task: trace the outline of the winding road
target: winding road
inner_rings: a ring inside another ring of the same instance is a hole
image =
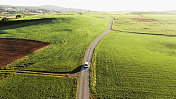
[[[78,90],[77,99],[90,99],[89,87],[90,83],[89,84],[90,73],[90,69],[93,53],[95,48],[98,43],[106,34],[110,32],[113,24],[113,18],[110,18],[111,20],[108,30],[106,31],[94,40],[90,46],[89,47],[84,58],[83,65],[85,62],[89,62],[89,66],[88,68],[84,68],[84,67],[82,64],[81,70],[79,74],[79,85]]]

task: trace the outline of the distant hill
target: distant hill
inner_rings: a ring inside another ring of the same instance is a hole
[[[63,12],[88,12],[89,10],[78,9],[70,8],[65,8],[51,5],[45,5],[43,6],[38,6],[38,8],[51,10]]]
[[[4,5],[0,5],[1,8],[2,6],[5,7],[12,7],[17,8],[30,9],[41,9],[50,10],[58,12],[90,12],[90,10],[77,9],[73,8],[67,8],[56,6],[50,5],[36,6],[18,6]]]

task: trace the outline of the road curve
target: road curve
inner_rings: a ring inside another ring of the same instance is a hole
[[[84,68],[84,66],[81,67],[81,70],[79,74],[79,83],[78,90],[77,99],[90,99],[89,87],[90,83],[89,85],[90,72],[90,68],[93,54],[95,48],[98,43],[105,35],[111,31],[112,26],[113,22],[113,18],[110,18],[111,20],[108,30],[106,31],[94,40],[90,46],[89,47],[84,58],[83,65],[85,61],[86,62],[89,62],[89,66],[88,68]]]

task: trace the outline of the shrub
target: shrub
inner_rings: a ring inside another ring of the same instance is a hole
[[[22,15],[16,15],[16,19],[23,17],[22,16]]]
[[[1,21],[4,22],[8,22],[9,20],[9,18],[4,17],[4,19],[3,17]]]

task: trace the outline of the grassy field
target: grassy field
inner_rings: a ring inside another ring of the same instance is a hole
[[[145,15],[141,16],[137,15],[119,15],[118,17],[114,17],[115,21],[115,24],[113,25],[113,29],[119,31],[127,32],[140,33],[147,33],[152,35],[152,34],[156,35],[154,34],[169,35],[175,35],[176,29],[175,30],[176,22],[175,23],[176,18],[175,15]],[[151,22],[148,22],[149,21]]]
[[[8,65],[9,68],[22,69],[34,70],[45,71],[66,72],[72,71],[76,68],[81,65],[83,58],[87,48],[92,41],[99,35],[105,31],[108,27],[109,23],[109,19],[105,17],[97,18],[89,16],[83,15],[63,15],[57,14],[59,15],[54,15],[36,16],[32,16],[33,19],[44,19],[42,20],[36,20],[29,22],[21,24],[9,26],[4,27],[0,28],[0,37],[3,38],[18,38],[34,40],[48,42],[52,43],[48,46],[48,47],[40,51],[34,53],[28,56],[13,63]],[[25,64],[27,64],[32,64],[29,66]]]
[[[18,19],[13,19],[14,22],[7,24],[7,26],[0,27],[0,38],[14,38],[34,40],[38,41],[49,42],[50,45],[29,55],[10,64],[3,69],[11,69],[26,70],[48,72],[57,72],[57,73],[61,72],[68,73],[73,70],[82,65],[82,61],[85,53],[88,47],[95,38],[101,34],[108,28],[109,22],[109,17],[98,17],[87,15],[79,15],[75,13],[69,14],[64,14],[59,14],[42,15],[26,17]],[[49,77],[29,75],[21,74],[0,74],[0,98],[25,98],[29,99],[34,98],[34,99],[43,98],[69,99],[73,99],[76,98],[77,83],[77,78],[69,78],[67,79],[63,78]]]
[[[12,76],[14,77],[9,77],[0,81],[0,98],[3,99],[24,99],[34,99],[43,98],[68,99],[76,99],[76,93],[77,83],[77,79],[75,78],[71,79],[59,78],[51,77],[35,76],[29,75],[19,74],[17,75]]]
[[[115,22],[113,26],[113,31],[111,32],[101,40],[95,51],[93,59],[93,65],[91,68],[91,90],[96,98],[105,99],[129,98],[136,99],[145,99],[143,98],[152,99],[159,99],[163,98],[172,99],[176,97],[176,64],[176,40],[174,36],[176,29],[174,28],[175,24],[174,19],[174,15],[172,16],[163,15],[163,16],[146,15],[141,17],[136,15],[121,15],[117,16],[112,16],[115,18]],[[143,18],[147,19],[151,18],[158,21],[146,22],[140,22],[133,19],[134,18]]]
[[[18,19],[14,19],[15,25],[0,27],[0,38],[17,38],[34,40],[48,42],[52,44],[10,64],[5,69],[14,69],[49,72],[60,72],[69,73],[81,65],[85,53],[88,47],[94,39],[106,30],[109,24],[109,18],[105,16],[112,16],[114,20],[113,30],[102,39],[95,50],[91,71],[91,91],[96,98],[106,99],[127,98],[137,99],[138,98],[147,98],[151,99],[164,98],[176,98],[176,61],[176,44],[175,33],[176,19],[175,15],[135,15],[124,13],[83,13],[81,16],[75,13],[65,14],[60,14],[42,15],[26,17]],[[77,83],[77,78],[70,79],[29,75],[21,74],[13,74],[4,74],[0,75],[0,98],[36,98],[40,97],[43,98],[72,99],[76,98]]]

